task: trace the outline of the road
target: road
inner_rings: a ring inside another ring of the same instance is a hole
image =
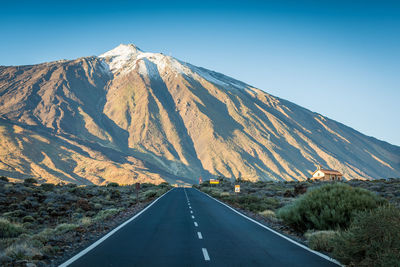
[[[68,265],[71,266],[214,266],[339,266],[327,260],[285,239],[238,214],[229,208],[195,189],[189,188],[175,188],[162,197],[136,218],[107,238],[85,254]]]

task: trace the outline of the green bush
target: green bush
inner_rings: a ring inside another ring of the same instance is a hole
[[[148,183],[141,183],[140,186],[141,189],[146,189],[147,188],[154,187],[154,184]]]
[[[86,227],[92,224],[93,222],[91,218],[89,217],[83,217],[80,221],[80,223],[81,225]]]
[[[104,207],[99,203],[96,203],[95,205],[94,203],[94,209],[96,210],[100,210]]]
[[[22,221],[25,223],[26,222],[34,222],[35,220],[33,217],[28,215],[28,216],[23,217]]]
[[[13,223],[8,220],[5,218],[0,218],[0,238],[7,238],[16,237],[23,233],[24,232],[24,228],[18,224]]]
[[[217,195],[221,200],[240,207],[242,209],[248,210],[254,212],[260,212],[269,209],[274,209],[279,205],[279,201],[277,199],[273,198],[259,197],[252,195],[233,195],[227,194],[229,195],[217,193],[219,195]],[[211,190],[210,195],[214,196]]]
[[[354,188],[345,184],[338,183],[336,184],[327,184],[310,190],[295,201],[288,205],[278,210],[278,215],[287,224],[300,231],[304,231],[309,229],[328,230],[348,227],[355,212],[373,209],[385,203],[384,199],[367,190],[359,188]]]
[[[94,222],[97,222],[102,221],[122,211],[122,209],[110,208],[112,209],[101,210],[93,219]]]
[[[119,190],[117,189],[113,190],[111,192],[110,198],[113,199],[117,199],[121,197],[121,194]]]
[[[275,221],[277,220],[275,212],[271,210],[267,209],[268,210],[265,210],[261,212],[259,212],[259,215],[263,216],[265,218],[270,220]]]
[[[319,231],[308,233],[305,235],[308,241],[308,245],[311,249],[319,251],[330,252],[334,249],[334,239],[337,235],[338,233],[339,232],[330,230],[324,231]]]
[[[169,188],[170,187],[169,183],[165,182],[162,183],[158,185],[160,188]]]
[[[27,178],[24,180],[24,184],[37,184],[38,182],[36,179],[32,178]]]
[[[26,260],[30,259],[36,255],[41,255],[38,249],[33,247],[32,245],[27,243],[28,242],[24,242],[22,243],[14,244],[9,247],[5,250],[5,254],[13,259],[18,260]]]
[[[34,235],[33,238],[34,240],[38,240],[43,243],[47,243],[50,237],[52,237],[54,234],[54,229],[49,228],[45,228],[40,232]]]
[[[40,187],[45,191],[52,191],[55,187],[55,185],[53,184],[48,183],[44,183],[43,185],[42,183]]]
[[[146,199],[153,198],[157,196],[157,191],[155,190],[149,190],[144,193],[144,198]]]
[[[53,233],[57,235],[66,233],[67,232],[75,230],[79,225],[73,224],[64,223],[57,225],[58,226],[54,229]]]
[[[335,240],[335,247],[332,255],[346,265],[363,266],[400,266],[400,210],[394,206],[386,205],[370,211],[361,212],[356,215],[349,228],[349,229],[339,234]]]
[[[118,187],[119,185],[119,184],[115,182],[111,182],[106,185],[108,187]]]

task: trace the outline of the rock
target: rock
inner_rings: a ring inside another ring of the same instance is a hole
[[[25,264],[27,265],[24,266],[29,267],[36,267],[37,265],[33,263],[29,263],[31,262]]]

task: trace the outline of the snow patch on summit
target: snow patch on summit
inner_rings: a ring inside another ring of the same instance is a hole
[[[116,72],[129,62],[135,58],[141,51],[141,50],[132,44],[127,45],[121,44],[119,46],[99,56],[101,58],[105,58],[108,62],[106,63],[110,66],[109,67],[112,72]]]
[[[150,77],[158,77],[172,71],[176,74],[182,74],[193,78],[199,81],[202,79],[207,81],[215,85],[218,85],[226,88],[237,89],[244,89],[248,86],[246,84],[240,85],[240,82],[234,83],[235,80],[206,69],[202,68],[183,62],[172,57],[159,53],[144,52],[134,45],[132,44],[124,45],[126,44],[120,44],[119,46],[99,56],[100,58],[104,58],[104,62],[109,66],[109,70],[113,73],[123,74],[131,71],[137,67],[140,74]]]

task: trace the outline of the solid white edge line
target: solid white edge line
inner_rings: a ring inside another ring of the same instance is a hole
[[[251,218],[243,214],[226,204],[197,189],[198,188],[193,188],[195,189],[201,193],[202,193],[214,200],[225,206],[230,209],[236,213],[249,220],[268,230],[281,237],[289,241],[290,242],[299,246],[306,250],[319,256],[340,266],[345,266],[341,264],[341,263],[334,259],[326,255],[311,249],[305,245],[301,244],[294,240],[270,228]]]
[[[95,242],[91,245],[74,256],[65,262],[59,265],[59,267],[65,267],[69,265],[78,259],[83,256],[96,247],[101,243],[119,230],[126,225],[135,219],[148,209],[160,199],[166,195],[168,193],[175,189],[176,188],[173,188],[168,191],[156,199],[145,208],[131,218],[126,221],[117,227]]]
[[[197,232],[198,236],[199,239],[203,239],[201,232]]]
[[[202,250],[205,261],[210,261],[210,258],[206,248],[202,248]]]

